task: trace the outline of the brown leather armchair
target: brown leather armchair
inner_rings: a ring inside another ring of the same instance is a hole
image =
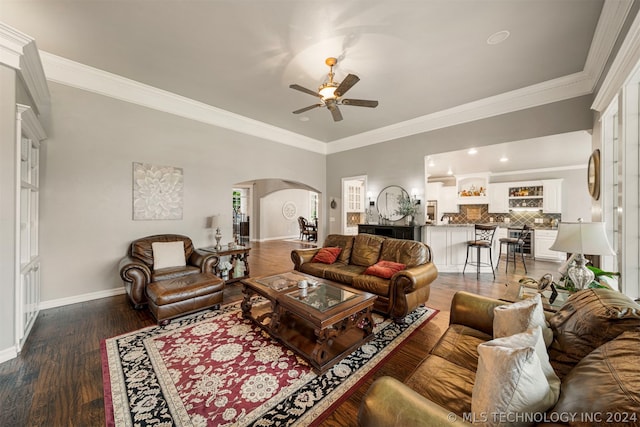
[[[128,251],[128,255],[121,259],[119,263],[119,271],[126,291],[135,309],[142,309],[147,303],[146,287],[151,283],[201,273],[214,273],[219,260],[217,255],[195,249],[190,238],[185,236],[172,234],[165,234],[145,237],[132,242]],[[182,267],[171,267],[154,270],[154,266],[152,242],[172,242],[174,241],[184,241],[186,265]]]

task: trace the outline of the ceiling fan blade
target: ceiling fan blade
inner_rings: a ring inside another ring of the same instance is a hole
[[[337,105],[338,104],[331,104],[327,106],[331,113],[334,121],[339,121],[343,120],[342,114],[341,113]]]
[[[299,109],[300,110],[293,111],[293,114],[299,114],[315,108],[320,107],[324,104],[315,104],[313,105]]]
[[[351,99],[342,99],[341,102],[344,105],[348,105],[364,107],[374,108],[378,106],[378,101],[371,100]]]
[[[301,86],[297,84],[291,84],[289,87],[292,89],[294,89],[308,94],[313,96],[320,97],[322,96],[320,94],[316,92]]]
[[[345,94],[348,90],[360,80],[359,77],[353,74],[350,74],[346,76],[346,77],[340,84],[336,90],[335,92],[335,96],[340,97]]]

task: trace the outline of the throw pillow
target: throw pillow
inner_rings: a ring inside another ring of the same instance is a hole
[[[472,393],[471,409],[476,421],[488,426],[527,426],[535,424],[536,418],[553,406],[558,399],[560,391],[560,381],[551,367],[542,336],[541,328],[538,326],[525,332],[489,341],[478,346],[478,366]]]
[[[173,242],[153,242],[152,246],[154,266],[153,264],[154,270],[171,267],[182,267],[186,265],[184,245],[184,241],[175,241]]]
[[[365,270],[364,274],[377,276],[382,278],[389,279],[396,273],[402,270],[406,269],[406,265],[390,261],[380,261],[375,264],[369,267]]]
[[[337,259],[343,248],[337,247],[325,247],[320,249],[316,254],[312,260],[312,262],[318,262],[326,264],[333,264]]]
[[[547,347],[550,346],[553,340],[553,331],[548,327],[544,313],[542,302],[540,293],[533,297],[510,304],[498,306],[494,310],[494,317],[493,324],[494,338],[500,338],[523,332],[537,326],[541,327],[544,340]]]

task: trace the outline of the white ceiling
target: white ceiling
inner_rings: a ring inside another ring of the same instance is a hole
[[[431,120],[480,107],[510,99],[523,98],[523,92],[545,97],[508,107],[519,108],[566,99],[592,92],[607,60],[631,1],[627,0],[376,0],[338,1],[270,0],[204,0],[124,1],[0,0],[0,20],[34,38],[42,51],[47,74],[51,68],[52,55],[92,67],[242,116],[277,130],[324,143],[354,141],[365,144],[423,132],[433,127]],[[315,90],[329,71],[323,61],[331,55],[340,58],[335,77],[339,81],[348,73],[357,74],[362,80],[349,91],[349,98],[378,99],[380,104],[376,109],[342,106],[343,122],[334,122],[326,109],[314,109],[304,114],[306,122],[290,112],[316,102],[316,98],[288,88],[293,82]],[[505,42],[493,46],[486,42],[493,33],[508,29],[510,36]]]
[[[586,131],[577,131],[563,134],[506,143],[496,144],[480,147],[474,147],[477,153],[470,153],[468,149],[455,151],[432,155],[426,158],[425,170],[430,180],[450,176],[448,172],[452,171],[452,175],[489,172],[493,175],[512,174],[514,170],[520,173],[534,170],[539,171],[542,167],[547,170],[573,168],[586,168],[587,161],[591,153],[591,134]],[[507,160],[501,162],[502,157]]]

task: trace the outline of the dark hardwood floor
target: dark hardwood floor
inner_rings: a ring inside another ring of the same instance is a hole
[[[16,359],[0,364],[0,426],[105,426],[100,347],[101,340],[156,323],[147,310],[135,311],[124,295],[111,297],[42,311],[21,353]],[[498,298],[502,296],[508,281],[516,281],[525,274],[520,262],[515,275],[510,265],[508,274],[504,273],[504,260],[497,269],[495,281],[491,274],[482,274],[478,281],[474,270],[465,274],[441,274],[432,285],[431,295],[427,305],[440,310],[439,314],[422,328],[403,346],[364,384],[324,422],[323,426],[355,426],[359,403],[371,382],[379,376],[388,375],[403,380],[426,355],[447,327],[451,298],[456,291],[463,290]],[[295,248],[308,247],[308,243],[285,241],[253,243],[249,259],[251,276],[272,274],[291,269],[290,251]],[[527,260],[528,276],[538,278],[548,272],[555,272],[559,264]],[[230,284],[225,291],[225,303],[241,299],[241,284]]]

